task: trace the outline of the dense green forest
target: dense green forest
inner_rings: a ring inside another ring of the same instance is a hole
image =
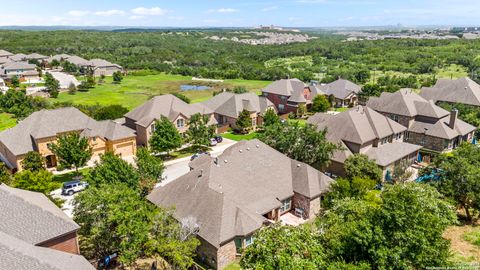
[[[107,32],[85,31],[0,31],[0,48],[17,53],[30,53],[35,52],[48,55],[63,53],[78,55],[87,58],[103,58],[119,64],[129,69],[149,69],[183,75],[209,77],[207,78],[274,80],[290,76],[304,80],[319,79],[329,82],[339,76],[364,84],[372,75],[373,70],[380,72],[390,71],[417,75],[434,75],[440,69],[456,64],[465,69],[475,80],[480,66],[480,41],[460,40],[395,40],[343,42],[344,37],[335,35],[323,34],[308,42],[283,45],[254,46],[228,41],[213,41],[208,37],[220,33],[195,31],[185,32],[158,31],[154,32]],[[271,64],[272,60],[277,61],[283,59],[287,62],[290,58],[302,60],[285,64]]]

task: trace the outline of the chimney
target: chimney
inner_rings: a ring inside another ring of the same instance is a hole
[[[458,111],[457,109],[453,109],[451,112],[450,117],[449,126],[452,130],[453,128],[454,130],[455,126],[458,116]]]

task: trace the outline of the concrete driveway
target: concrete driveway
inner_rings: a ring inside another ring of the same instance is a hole
[[[161,186],[165,185],[183,175],[189,172],[189,166],[188,166],[191,156],[166,162],[165,163],[165,168],[163,176],[164,180],[156,186]],[[224,150],[237,143],[238,142],[228,139],[224,138],[222,142],[213,147],[210,153],[212,157],[216,157],[222,154]]]

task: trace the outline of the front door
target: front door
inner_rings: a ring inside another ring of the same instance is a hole
[[[52,168],[57,166],[56,156],[55,155],[51,155],[46,157],[46,162],[47,168]]]

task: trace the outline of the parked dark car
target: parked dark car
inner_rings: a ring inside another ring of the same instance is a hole
[[[223,141],[223,137],[219,135],[215,135],[214,138],[217,142],[217,143],[221,143]]]

